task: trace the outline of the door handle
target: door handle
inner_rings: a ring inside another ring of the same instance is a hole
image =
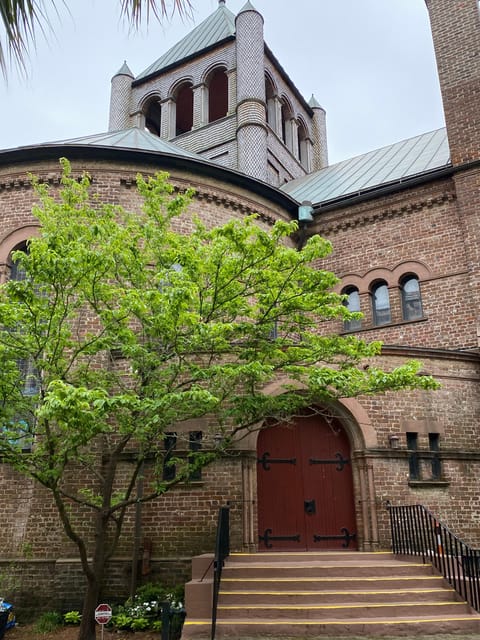
[[[313,499],[309,500],[305,500],[304,503],[304,508],[305,512],[309,515],[312,515],[316,513],[316,506],[315,501],[316,500]]]

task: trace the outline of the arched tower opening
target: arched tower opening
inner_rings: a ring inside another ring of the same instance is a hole
[[[176,96],[176,116],[175,135],[179,135],[191,131],[193,126],[193,90],[191,82],[186,82],[177,89]]]
[[[208,80],[208,123],[213,122],[226,116],[228,112],[228,77],[224,68],[218,68],[211,73]]]

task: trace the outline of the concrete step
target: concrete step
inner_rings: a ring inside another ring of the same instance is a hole
[[[409,636],[447,634],[475,634],[480,632],[479,618],[464,614],[458,615],[403,616],[398,618],[387,617],[383,618],[367,619],[362,617],[345,619],[331,618],[320,621],[316,620],[283,619],[279,620],[272,619],[263,621],[248,619],[244,617],[230,620],[221,619],[217,621],[216,638],[220,640],[227,638],[304,638],[308,637],[317,638],[321,636],[332,637],[353,635],[370,637],[395,636]],[[184,640],[192,638],[196,640],[210,637],[210,620],[191,620],[187,618],[182,636]]]
[[[439,587],[445,583],[441,576],[430,573],[426,575],[394,576],[374,576],[342,577],[331,576],[319,578],[315,576],[303,577],[263,578],[265,577],[236,578],[222,577],[222,591],[226,592],[232,589],[240,589],[269,590],[273,588],[278,591],[305,590],[303,591],[328,589],[343,590],[347,589],[356,590],[363,590],[372,588],[387,589],[397,586],[404,588],[409,588],[415,586],[425,589]]]
[[[403,588],[408,588],[416,586],[423,589],[439,587],[445,583],[441,576],[430,573],[426,575],[394,576],[375,576],[341,577],[332,576],[320,578],[315,576],[307,577],[255,578],[234,578],[222,577],[221,587],[224,592],[237,588],[247,590],[269,590],[273,588],[278,591],[302,590],[306,591],[313,590],[362,590],[374,588],[381,589],[387,589],[397,586]]]
[[[237,563],[246,563],[250,562],[255,564],[265,562],[269,564],[278,563],[310,563],[314,561],[358,561],[359,552],[363,561],[389,560],[395,560],[395,555],[388,551],[370,552],[364,552],[341,550],[339,551],[288,552],[272,552],[242,553],[234,552],[228,556],[228,564]]]
[[[217,616],[217,638],[319,638],[323,636],[404,636],[480,633],[480,615],[472,611],[430,566],[415,559],[397,559],[389,553],[340,552],[235,554],[228,558],[223,569]],[[195,579],[187,587],[187,615],[182,638],[206,638],[210,635],[211,577],[206,579],[207,558],[199,558]],[[203,590],[210,594],[201,604],[200,594]]]
[[[331,576],[340,577],[381,576],[391,576],[393,572],[396,576],[409,575],[431,575],[433,571],[431,566],[423,563],[414,563],[391,560],[379,561],[341,561],[313,560],[309,562],[299,562],[286,561],[282,563],[269,563],[264,561],[243,563],[239,562],[226,563],[222,573],[223,578],[238,579],[252,577],[280,578],[285,577],[322,577]]]
[[[421,616],[440,615],[447,617],[451,615],[467,615],[469,611],[468,606],[462,602],[432,602],[428,601],[416,602],[407,601],[402,603],[396,602],[384,603],[363,603],[327,604],[323,605],[313,604],[304,605],[300,604],[244,605],[218,605],[218,618],[223,620],[243,618],[268,620],[267,619],[283,620],[282,619],[316,620],[320,621],[325,619],[334,618],[345,619],[361,617],[367,619],[382,617],[401,617],[414,615],[416,609]]]
[[[229,591],[221,590],[219,594],[219,605],[229,605],[276,604],[281,606],[290,605],[326,604],[337,603],[342,599],[352,604],[359,603],[375,603],[406,602],[415,598],[427,599],[431,602],[449,602],[458,600],[456,592],[452,589],[442,587],[426,589],[412,587],[411,589],[403,589],[345,590],[256,590],[233,590]]]

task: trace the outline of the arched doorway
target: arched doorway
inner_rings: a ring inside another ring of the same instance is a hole
[[[300,417],[289,423],[263,429],[259,434],[257,445],[257,466],[259,551],[296,551],[334,549],[357,549],[357,544],[350,445],[347,433],[337,421],[315,414],[310,416]]]

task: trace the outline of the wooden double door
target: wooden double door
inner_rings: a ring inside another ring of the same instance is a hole
[[[257,448],[257,462],[259,551],[301,551],[329,549],[357,549],[357,544],[350,447],[348,436],[341,425],[319,415],[298,418],[295,422],[263,429],[259,434]]]

